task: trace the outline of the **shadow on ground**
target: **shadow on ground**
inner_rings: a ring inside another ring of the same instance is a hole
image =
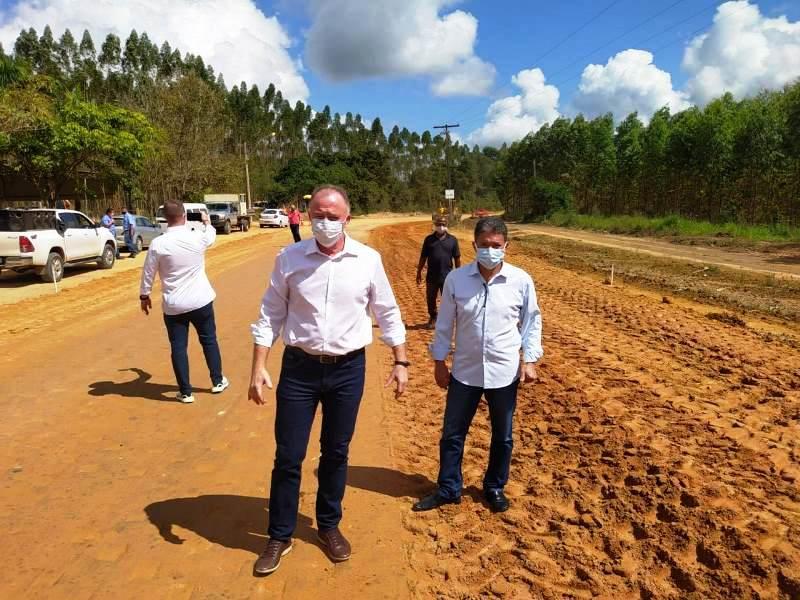
[[[89,396],[101,396],[114,395],[126,397],[168,402],[177,402],[176,397],[179,388],[173,384],[151,383],[152,375],[138,368],[119,369],[120,373],[128,371],[137,374],[137,379],[124,382],[102,381],[94,382],[89,385]],[[195,390],[209,393],[211,389]]]
[[[347,485],[365,490],[370,491],[397,498],[409,497],[413,498],[429,492],[436,485],[425,476],[417,474],[408,474],[392,469],[382,467],[354,466],[350,465],[348,469]]]
[[[266,533],[268,522],[268,499],[255,497],[232,495],[202,495],[195,497],[176,498],[153,503],[144,508],[150,522],[155,526],[164,540],[173,544],[182,544],[185,540],[173,531],[173,525],[192,531],[210,542],[232,549],[241,549],[257,555],[264,551],[267,539]],[[295,538],[317,545],[316,531],[311,528],[312,522],[309,517],[299,514]]]

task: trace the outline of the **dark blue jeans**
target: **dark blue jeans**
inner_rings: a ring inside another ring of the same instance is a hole
[[[337,527],[342,517],[342,504],[346,483],[349,445],[353,435],[365,380],[365,354],[361,352],[336,364],[321,364],[288,347],[283,354],[281,373],[278,386],[275,427],[276,453],[270,488],[268,533],[271,538],[287,541],[291,538],[296,527],[299,499],[302,463],[306,455],[312,425],[318,404],[322,404],[321,455],[318,471],[318,491],[316,499],[316,519],[319,530],[324,531]]]
[[[173,368],[180,392],[185,395],[192,395],[192,388],[190,382],[189,363],[187,351],[189,334],[189,324],[193,325],[198,334],[213,385],[220,383],[223,377],[221,357],[216,335],[213,302],[205,306],[189,312],[177,315],[164,315],[164,321],[166,326],[171,347],[171,358]]]
[[[466,385],[451,377],[447,396],[442,437],[440,441],[440,470],[438,480],[439,492],[444,498],[453,499],[460,497],[463,485],[462,472],[462,461],[465,440],[482,395],[485,395],[488,405],[492,432],[489,459],[483,482],[484,492],[503,489],[508,480],[513,444],[512,429],[519,379],[504,388],[488,389]]]

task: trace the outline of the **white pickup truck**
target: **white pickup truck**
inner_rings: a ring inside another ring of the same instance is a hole
[[[36,270],[45,282],[61,281],[65,265],[90,262],[97,262],[100,268],[109,269],[114,266],[116,253],[116,241],[107,228],[93,222],[81,212],[69,210],[44,209],[19,210],[15,209],[1,209],[0,214],[0,270],[9,269],[18,272]]]

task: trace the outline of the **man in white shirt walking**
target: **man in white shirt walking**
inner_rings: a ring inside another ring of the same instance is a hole
[[[404,325],[379,254],[345,234],[344,229],[350,218],[350,206],[345,190],[327,184],[314,191],[308,209],[314,237],[286,247],[278,254],[257,322],[252,327],[254,346],[249,398],[258,405],[265,404],[264,387],[273,388],[265,363],[271,347],[281,335],[285,346],[276,398],[275,438],[277,448],[270,486],[268,544],[254,566],[254,575],[266,575],[275,571],[291,548],[297,520],[301,472],[318,403],[322,405],[321,457],[319,462],[316,513],[319,540],[328,557],[335,562],[349,560],[352,548],[339,529],[347,474],[348,452],[365,383],[365,347],[372,342],[372,314],[382,331],[381,340],[393,349],[395,365],[385,385],[396,384],[396,397],[403,393],[408,380]]]
[[[215,242],[216,230],[210,225],[207,213],[203,213],[204,231],[192,231],[186,227],[186,213],[181,201],[167,201],[164,205],[164,212],[168,227],[166,233],[154,239],[149,247],[142,274],[140,289],[141,310],[148,315],[152,305],[150,294],[157,273],[161,279],[164,320],[171,346],[171,359],[179,389],[177,400],[187,404],[194,401],[193,390],[190,381],[187,349],[190,323],[196,329],[210,374],[212,385],[212,393],[220,393],[228,387],[229,383],[222,373],[222,363],[216,332],[213,304],[216,295],[205,273],[205,251]]]
[[[463,484],[461,468],[465,439],[481,398],[485,396],[488,404],[492,433],[488,464],[483,481],[484,496],[493,512],[503,512],[510,506],[503,490],[508,480],[513,443],[512,426],[519,382],[532,383],[536,377],[534,364],[543,356],[541,341],[541,316],[532,279],[526,272],[505,262],[504,257],[508,241],[506,223],[495,217],[479,219],[473,235],[478,260],[450,273],[445,282],[431,352],[435,362],[434,375],[437,385],[448,390],[440,448],[440,467],[437,491],[414,504],[414,511],[430,510],[445,504],[459,503]],[[455,325],[455,347],[451,373],[445,361],[449,353]]]

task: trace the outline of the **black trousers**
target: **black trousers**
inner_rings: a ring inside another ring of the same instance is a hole
[[[337,527],[342,517],[342,503],[346,485],[349,445],[354,433],[358,411],[365,383],[365,355],[363,351],[335,364],[321,364],[288,347],[283,354],[281,373],[277,389],[275,430],[276,452],[270,487],[268,537],[285,541],[291,539],[296,526],[299,501],[302,463],[305,458],[311,430],[318,404],[322,409],[321,437],[320,442],[321,456],[318,468],[318,491],[316,501],[316,520],[320,532]]]
[[[437,305],[437,297],[442,292],[444,279],[437,279],[435,280],[426,280],[426,297],[428,312],[431,320],[435,320],[438,314]]]
[[[290,224],[290,229],[295,243],[301,241],[300,232],[300,225],[298,224]]]

